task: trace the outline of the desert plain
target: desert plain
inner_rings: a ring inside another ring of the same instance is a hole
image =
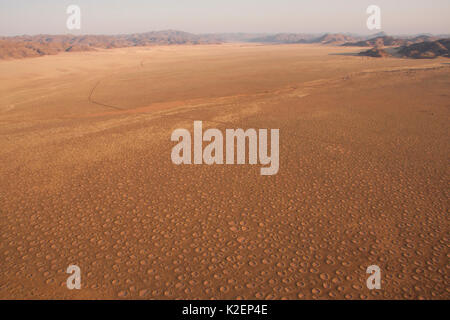
[[[234,44],[184,45],[124,48],[71,53],[0,62],[0,299],[403,299],[449,299],[449,173],[450,59],[442,58],[427,60],[357,57],[358,48],[311,45]],[[178,128],[192,129],[194,120],[202,120],[204,128],[280,129],[280,168],[275,176],[260,176],[260,165],[174,165],[171,160],[171,133]],[[68,290],[66,268],[73,263],[81,268],[81,290]],[[366,268],[371,265],[381,267],[382,289],[368,290]]]

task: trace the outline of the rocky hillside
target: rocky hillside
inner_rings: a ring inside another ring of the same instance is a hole
[[[354,37],[356,36],[351,36],[343,34],[338,33],[336,34],[326,34],[318,38],[314,39],[313,39],[312,43],[318,43],[332,45],[337,45],[357,40],[358,39]]]
[[[149,32],[140,34],[118,35],[111,36],[107,35],[84,35],[80,36],[64,35],[47,35],[25,36],[8,37],[0,38],[0,59],[33,57],[56,54],[60,52],[81,51],[86,51],[98,49],[105,49],[136,46],[165,45],[182,44],[202,44],[219,43],[219,41],[213,37],[196,35],[184,32],[171,30],[165,31]]]
[[[386,50],[380,48],[375,47],[365,51],[361,52],[357,55],[363,56],[374,57],[378,58],[387,57],[391,56],[385,51]]]
[[[443,39],[434,41],[417,43],[398,47],[396,48],[387,48],[375,47],[371,49],[359,53],[360,56],[379,57],[397,56],[398,57],[418,59],[431,59],[439,57],[446,57],[450,58],[450,39]]]
[[[419,59],[430,59],[440,57],[450,57],[450,39],[443,39],[435,41],[419,43],[410,45],[402,47],[398,50],[398,54],[404,57]]]
[[[421,35],[423,36],[419,36],[411,38],[397,38],[389,36],[381,36],[369,39],[356,42],[348,42],[343,44],[343,46],[371,47],[375,47],[398,46],[402,46],[429,41],[434,41],[439,38],[425,35]]]

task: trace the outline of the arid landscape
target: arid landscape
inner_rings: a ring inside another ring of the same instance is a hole
[[[366,36],[337,33],[314,34],[292,33],[283,33],[267,35],[248,34],[244,33],[214,34],[194,34],[176,30],[163,30],[136,34],[108,35],[45,35],[5,37],[0,37],[0,60],[5,60],[36,57],[47,55],[54,55],[65,52],[95,51],[99,49],[108,49],[134,47],[169,45],[243,43],[276,44],[315,44],[337,46],[360,47],[374,47],[368,51],[362,51],[361,55],[376,57],[385,57],[393,54],[389,53],[381,54],[371,54],[372,50],[379,52],[387,48],[394,49],[401,57],[419,59],[433,59],[439,57],[450,57],[450,35],[442,35],[389,36],[383,32]]]
[[[261,42],[204,44],[193,44],[124,47],[45,55],[36,58],[0,60],[0,299],[329,299],[449,299],[449,173],[450,60],[444,56],[433,59],[409,59],[398,57],[373,58],[357,55],[368,48],[341,45],[265,43]],[[171,132],[179,127],[192,130],[193,120],[202,120],[205,128],[280,128],[280,171],[274,176],[261,176],[255,165],[174,165],[171,160]],[[68,290],[66,268],[75,263],[82,270],[82,290]],[[382,290],[368,290],[366,268],[371,265],[381,266]],[[349,38],[336,38],[342,45]]]

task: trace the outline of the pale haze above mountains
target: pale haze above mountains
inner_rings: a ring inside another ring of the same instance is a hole
[[[450,1],[446,0],[425,1],[421,0],[379,0],[375,2],[367,0],[348,0],[344,1],[326,0],[307,1],[303,0],[234,0],[221,1],[201,0],[180,1],[176,0],[154,0],[150,1],[132,0],[42,0],[38,1],[26,0],[0,0],[0,36],[48,34],[126,34],[141,33],[153,30],[181,30],[195,34],[214,33],[234,33],[238,32],[255,33],[303,33],[314,34],[350,32],[360,34],[374,34],[366,26],[367,15],[366,10],[369,5],[376,4],[381,8],[382,30],[389,34],[415,34],[424,33],[441,34],[450,33]],[[74,4],[81,8],[81,30],[71,31],[66,29],[67,7]]]

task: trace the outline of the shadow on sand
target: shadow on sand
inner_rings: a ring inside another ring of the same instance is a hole
[[[368,55],[362,54],[360,53],[364,53],[366,51],[371,49],[372,48],[368,47],[358,52],[354,52],[334,53],[329,53],[329,55],[345,56],[349,56],[368,57],[373,57]],[[386,57],[397,58],[402,58],[402,57],[399,53],[399,47],[382,47],[384,48],[379,48],[384,51],[389,55]]]

